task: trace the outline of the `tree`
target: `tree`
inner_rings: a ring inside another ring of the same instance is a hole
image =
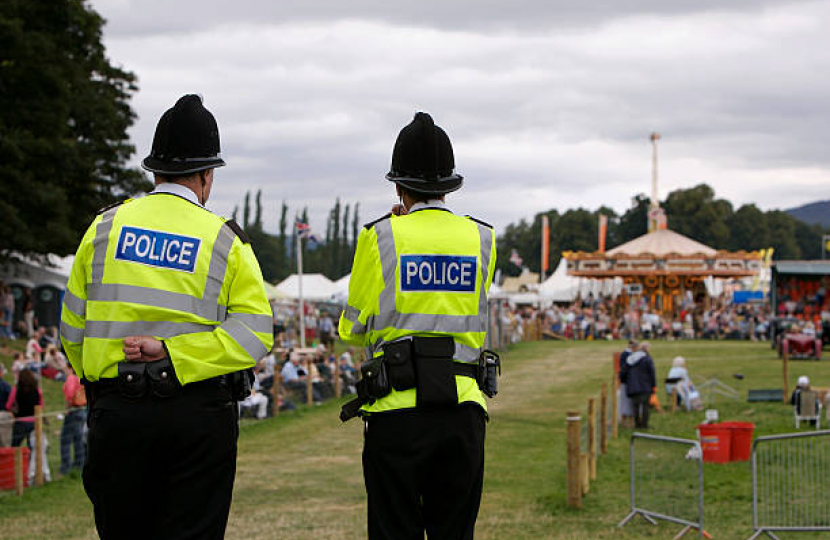
[[[151,185],[140,171],[126,165],[135,150],[126,133],[136,117],[128,101],[137,88],[135,74],[110,64],[101,41],[103,20],[84,0],[55,0],[48,2],[34,2],[27,0],[4,0],[0,5],[0,175],[0,227],[4,231],[3,250],[35,255],[52,253],[64,255],[74,252],[80,238],[99,209],[121,198],[152,189]]]
[[[730,216],[727,222],[730,234],[728,249],[733,250],[755,250],[767,248],[771,245],[770,238],[770,232],[767,215],[753,204],[742,206]]]
[[[692,188],[675,190],[669,194],[663,206],[666,211],[669,229],[717,249],[725,249],[729,241],[730,232],[726,222],[732,214],[732,204],[722,199],[715,199],[714,189],[705,184],[701,184]]]

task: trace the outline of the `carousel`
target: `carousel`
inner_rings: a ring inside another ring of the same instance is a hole
[[[696,302],[702,299],[710,299],[726,280],[756,276],[762,268],[762,257],[759,251],[748,252],[744,251],[732,252],[714,249],[664,227],[639,237],[606,252],[564,252],[563,256],[567,261],[567,273],[571,276],[598,279],[622,278],[625,284],[620,299],[623,306],[629,305],[631,300],[641,297],[647,298],[651,307],[665,314],[671,314],[689,293]]]

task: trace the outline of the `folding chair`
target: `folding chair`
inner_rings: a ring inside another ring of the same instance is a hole
[[[820,420],[821,404],[818,398],[818,394],[813,391],[801,391],[798,396],[798,403],[794,406],[795,424],[796,428],[800,428],[800,421],[815,421],[816,430],[820,429]]]

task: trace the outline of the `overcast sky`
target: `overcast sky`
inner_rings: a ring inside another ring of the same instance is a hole
[[[200,93],[218,121],[227,167],[218,170],[209,209],[228,216],[247,190],[263,189],[266,230],[276,231],[281,199],[294,210],[308,205],[314,227],[320,230],[336,195],[344,202],[360,202],[363,223],[381,215],[395,202],[393,185],[385,180],[396,135],[418,110],[427,111],[448,133],[455,147],[457,171],[465,176],[465,188],[447,198],[451,207],[502,227],[542,210],[607,205],[623,213],[634,194],[650,191],[651,161],[650,131],[660,131],[660,193],[705,182],[736,205],[752,201],[765,209],[791,207],[830,196],[830,2],[694,0],[542,0],[506,2],[501,0],[392,2],[377,0],[306,0],[302,2],[263,0],[92,0],[93,7],[108,20],[103,37],[111,60],[138,75],[140,89],[132,101],[139,118],[130,133],[137,148],[136,163],[148,153],[158,117],[184,93]]]

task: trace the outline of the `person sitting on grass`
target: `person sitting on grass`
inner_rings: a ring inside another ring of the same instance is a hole
[[[801,396],[803,393],[811,391],[810,381],[807,376],[799,376],[796,387],[791,395],[790,404],[796,408],[796,414],[802,416],[803,414],[801,410]],[[818,416],[820,407],[820,402],[818,398],[815,401],[815,408],[814,415]],[[814,418],[809,421],[811,426],[816,426],[816,421]]]

